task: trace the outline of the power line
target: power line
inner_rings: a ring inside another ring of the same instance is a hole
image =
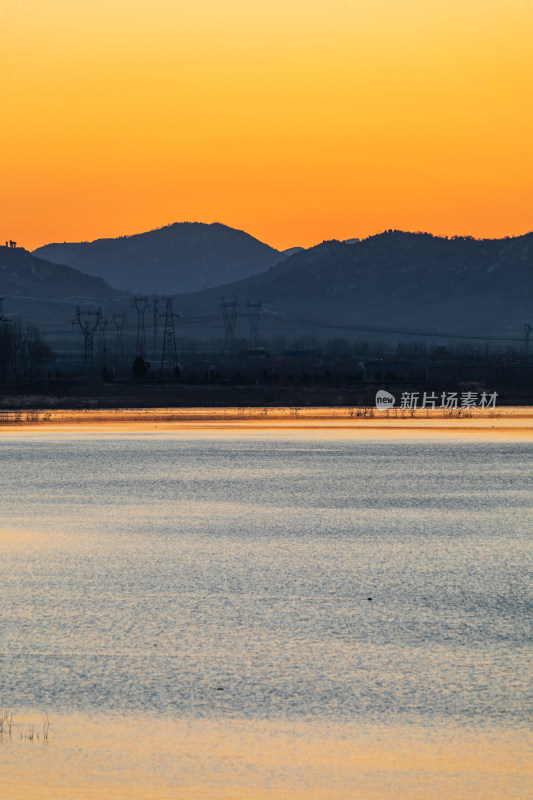
[[[422,338],[428,337],[453,339],[454,338],[471,340],[470,339],[486,341],[510,341],[523,342],[522,338],[515,337],[493,336],[489,336],[473,334],[462,334],[446,332],[424,331],[415,331],[396,328],[390,328],[377,326],[334,323],[330,323],[313,319],[296,317],[284,314],[283,318],[291,322],[325,329],[338,330],[349,330],[407,336],[414,336]]]

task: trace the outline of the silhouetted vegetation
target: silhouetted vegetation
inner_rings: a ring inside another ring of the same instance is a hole
[[[54,359],[54,355],[46,343],[42,338],[38,328],[32,324],[16,319],[9,322],[0,322],[0,378],[3,384],[9,382],[15,385],[27,383],[31,383],[45,375]]]
[[[205,350],[200,341],[189,340],[178,346],[178,364],[166,364],[162,371],[160,360],[148,361],[139,356],[121,361],[97,349],[90,368],[87,372],[81,354],[67,361],[58,358],[53,371],[43,369],[50,361],[50,351],[32,326],[5,326],[1,352],[5,394],[8,386],[17,394],[24,394],[28,385],[41,392],[41,400],[25,407],[47,406],[46,395],[62,396],[65,406],[83,404],[83,397],[92,397],[90,403],[101,407],[215,405],[257,406],[286,405],[291,407],[348,405],[354,407],[372,405],[377,388],[385,388],[399,397],[403,391],[418,392],[498,392],[498,404],[531,404],[533,400],[533,361],[524,349],[492,348],[485,343],[429,343],[425,341],[385,342],[337,338],[321,343],[312,337],[292,342],[280,337],[271,341],[263,340],[260,347],[231,354],[221,348]],[[10,380],[5,380],[6,366],[9,362]]]

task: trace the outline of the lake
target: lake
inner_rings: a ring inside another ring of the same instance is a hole
[[[0,735],[3,796],[53,798],[392,798],[525,798],[531,794],[531,588],[532,450],[530,442],[447,437],[363,438],[341,431],[185,431],[109,430],[49,432],[29,429],[0,436],[2,479],[0,544],[1,612],[0,708],[13,710],[12,731]],[[51,723],[47,740],[44,735],[45,713]]]

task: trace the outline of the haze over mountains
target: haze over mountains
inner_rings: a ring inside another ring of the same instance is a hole
[[[471,335],[493,335],[515,333],[522,330],[523,322],[533,317],[533,233],[518,237],[499,240],[447,239],[426,234],[389,231],[352,244],[335,241],[326,242],[295,254],[260,275],[224,287],[225,296],[259,300],[280,319],[306,320],[310,330],[325,323],[331,326],[353,326],[353,335],[347,330],[344,336],[357,335],[357,327],[435,333],[440,331]],[[177,299],[184,307],[195,313],[215,309],[221,293],[211,290]]]
[[[263,303],[261,335],[302,335],[360,337],[389,331],[395,335],[453,333],[466,336],[521,338],[524,323],[533,319],[533,234],[497,240],[445,239],[422,233],[386,232],[361,241],[328,241],[307,250],[296,248],[290,254],[282,253],[241,232],[217,224],[181,223],[146,234],[115,240],[100,240],[92,245],[49,245],[35,252],[55,254],[82,253],[109,281],[34,256],[21,249],[0,248],[0,295],[6,296],[6,313],[34,318],[45,330],[58,327],[60,321],[65,331],[70,330],[74,305],[102,305],[105,313],[128,313],[128,325],[134,326],[130,294],[109,285],[119,274],[126,275],[128,247],[133,247],[132,261],[140,271],[141,264],[152,264],[142,270],[144,291],[148,294],[162,294],[161,281],[169,288],[178,281],[191,287],[210,280],[211,288],[177,294],[174,309],[180,313],[178,336],[206,338],[222,333],[220,299],[240,299],[241,312],[246,313],[246,301]],[[97,251],[116,252],[116,260],[98,262]],[[247,321],[241,318],[236,329],[242,341],[247,337]],[[236,280],[227,277],[245,273],[247,277]]]
[[[45,333],[58,327],[69,331],[77,305],[92,307],[104,304],[113,307],[124,302],[123,293],[108,285],[103,279],[87,275],[69,266],[54,263],[36,257],[21,247],[14,248],[0,247],[0,296],[4,297],[4,312],[7,317],[19,317],[38,324]]]
[[[23,298],[50,299],[69,299],[90,301],[114,298],[118,291],[102,279],[88,275],[70,266],[51,262],[35,256],[22,247],[12,248],[0,247],[0,285],[2,289],[2,295]]]
[[[79,243],[48,244],[34,251],[35,255],[62,264],[67,264],[92,275],[101,277],[115,286],[132,292],[170,294],[192,292],[233,282],[261,272],[276,264],[284,257],[283,253],[263,243],[246,233],[218,223],[182,222],[137,235]]]

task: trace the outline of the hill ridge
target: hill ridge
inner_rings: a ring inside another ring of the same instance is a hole
[[[36,249],[32,253],[58,263],[69,264],[91,275],[99,276],[128,291],[150,293],[170,293],[194,291],[238,280],[263,271],[285,257],[282,253],[242,230],[232,228],[221,223],[176,222],[151,230],[125,236],[99,239],[90,242],[68,243],[52,243]]]

